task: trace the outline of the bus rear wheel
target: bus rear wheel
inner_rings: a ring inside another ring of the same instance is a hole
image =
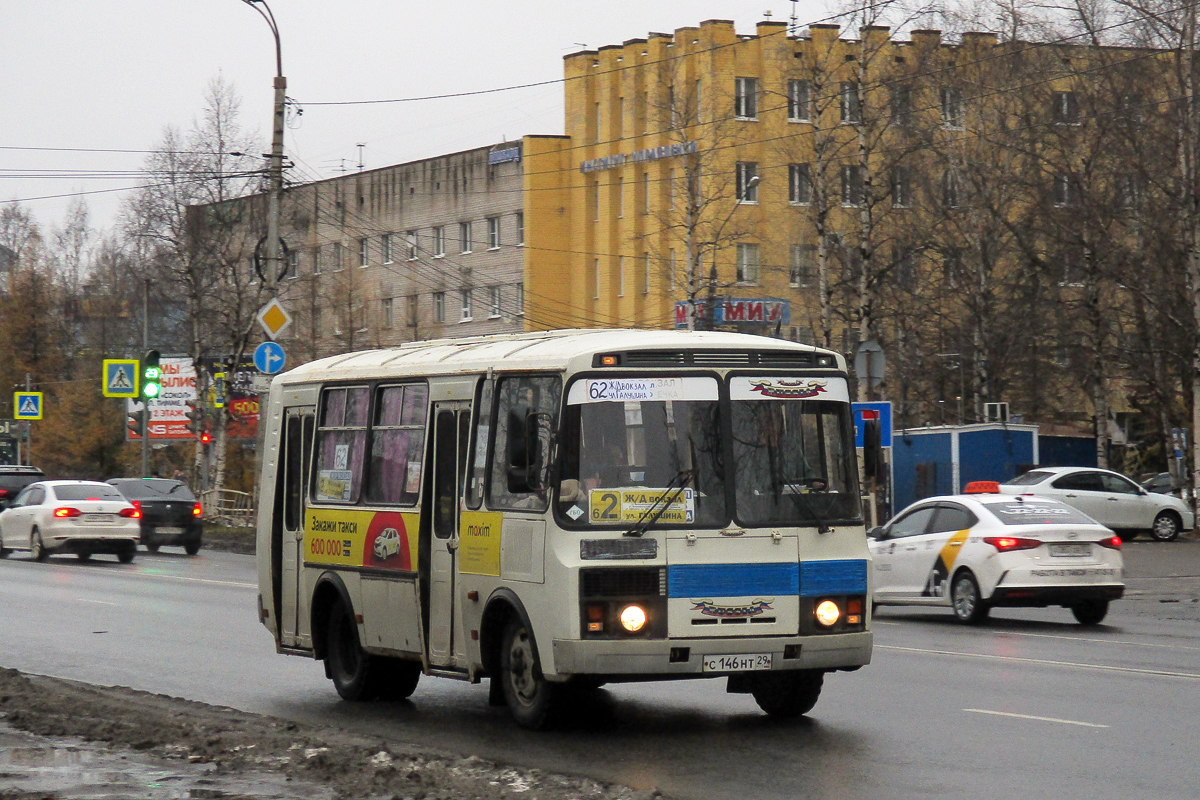
[[[516,722],[523,727],[536,730],[542,729],[552,724],[559,687],[545,679],[537,655],[533,635],[519,618],[513,617],[505,628],[502,640],[500,656],[500,678],[506,702]]]
[[[338,693],[344,700],[353,701],[371,699],[373,686],[370,677],[371,658],[361,648],[358,637],[357,624],[343,601],[339,599],[331,606],[328,623],[326,645],[326,662],[329,675]]]
[[[758,675],[751,693],[759,707],[770,716],[780,718],[793,718],[803,715],[812,710],[819,698],[823,684],[824,673],[819,670],[798,670],[774,673]]]

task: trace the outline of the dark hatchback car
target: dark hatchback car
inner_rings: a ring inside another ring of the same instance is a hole
[[[46,477],[43,471],[35,467],[29,466],[4,465],[0,467],[0,510],[7,508],[17,496],[27,485],[42,480]]]
[[[181,545],[189,555],[195,555],[200,549],[202,536],[201,505],[186,484],[176,480],[153,478],[123,478],[107,480],[109,484],[115,486],[127,499],[141,510],[141,542],[152,552],[156,552],[162,544]]]

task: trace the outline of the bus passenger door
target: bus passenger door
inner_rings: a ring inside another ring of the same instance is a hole
[[[462,401],[434,403],[435,429],[434,433],[431,558],[430,563],[430,664],[437,666],[456,666],[455,649],[462,649],[462,643],[455,641],[460,610],[454,605],[456,564],[459,541],[459,513],[465,474],[470,432],[470,403]]]
[[[315,420],[315,406],[300,406],[286,409],[282,440],[280,469],[284,488],[283,499],[283,526],[279,570],[281,577],[280,595],[276,597],[276,612],[279,616],[281,643],[287,646],[297,646],[302,627],[300,623],[307,611],[307,599],[303,594],[303,584],[305,500],[307,496],[308,474]]]

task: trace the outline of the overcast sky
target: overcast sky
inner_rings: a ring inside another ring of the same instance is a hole
[[[361,142],[365,167],[372,168],[452,152],[530,133],[563,133],[562,84],[466,98],[380,105],[316,106],[308,102],[402,98],[485,89],[561,78],[564,54],[691,25],[712,18],[733,19],[741,33],[750,33],[768,9],[776,21],[787,21],[793,5],[785,0],[669,0],[590,2],[519,0],[492,3],[365,0],[269,0],[281,32],[288,95],[303,107],[303,114],[287,132],[285,146],[298,181],[326,177],[357,167]],[[206,85],[219,73],[241,94],[243,124],[268,146],[275,50],[268,27],[258,14],[239,0],[0,0],[0,197],[0,201],[21,200],[47,229],[61,223],[70,198],[34,199],[85,191],[95,227],[111,227],[120,203],[121,189],[135,185],[144,154],[89,152],[83,150],[145,150],[157,145],[167,124],[186,129],[201,109]],[[798,2],[800,22],[814,21],[828,13],[824,0]],[[66,169],[104,177],[47,177]]]

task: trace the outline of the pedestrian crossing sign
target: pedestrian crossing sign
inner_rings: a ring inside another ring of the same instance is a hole
[[[102,389],[105,397],[138,397],[138,383],[139,363],[138,359],[105,359],[103,363],[103,378]]]
[[[41,420],[43,416],[43,394],[39,392],[19,392],[14,392],[14,418],[20,420]]]

